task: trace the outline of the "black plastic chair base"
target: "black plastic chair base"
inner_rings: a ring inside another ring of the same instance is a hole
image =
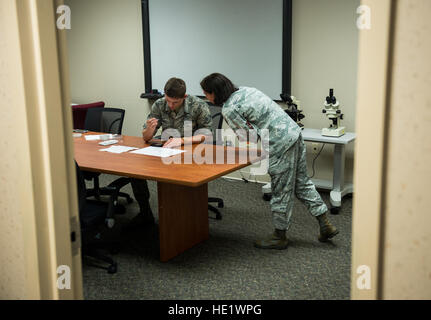
[[[116,190],[111,187],[102,187],[104,188],[100,188],[97,193],[97,191],[93,189],[88,189],[86,195],[86,197],[90,197],[93,196],[98,200],[100,201],[100,196],[111,196],[115,191]],[[133,198],[131,198],[129,194],[122,192],[118,192],[117,197],[124,197],[127,201],[129,204],[133,202]]]
[[[122,197],[126,198],[126,199],[129,204],[133,202],[133,200],[128,193],[120,192],[119,190],[131,182],[131,178],[122,177],[117,179],[110,183],[107,187],[101,188],[101,194],[107,193],[108,194],[112,194],[112,189],[116,190],[116,194],[117,198]]]
[[[113,274],[117,272],[117,264],[113,259],[94,250],[91,250],[91,252],[83,253],[83,260],[85,260],[86,265],[106,270],[109,274]]]
[[[130,195],[122,192],[119,192],[118,195],[118,197],[124,197],[127,201],[128,204],[131,204],[133,202],[133,198],[130,197]]]
[[[101,201],[100,196],[112,196],[114,197],[113,201],[116,202],[119,197],[124,197],[127,201],[128,205],[133,202],[133,198],[128,194],[120,191],[121,187],[122,188],[130,182],[130,178],[122,177],[115,180],[105,187],[99,188],[99,181],[98,176],[96,177],[88,176],[93,179],[94,188],[86,189],[86,198],[93,196],[95,197],[95,199]],[[92,173],[86,172],[87,175]]]
[[[218,198],[208,197],[208,202],[211,203],[217,203],[217,207],[219,208],[223,208],[224,207],[224,203],[222,199]]]
[[[208,198],[208,202],[211,203],[217,203],[217,207],[220,208],[224,208],[224,204],[223,200],[219,198],[209,197]],[[222,218],[222,216],[219,210],[210,204],[208,204],[208,209],[216,214],[215,220],[221,220]]]
[[[222,218],[222,216],[219,210],[216,208],[209,204],[208,205],[208,209],[216,214],[215,218],[212,219],[221,220]],[[212,218],[211,216],[210,218]]]

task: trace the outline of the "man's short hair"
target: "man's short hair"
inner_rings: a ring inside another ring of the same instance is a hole
[[[170,78],[166,83],[164,89],[165,94],[169,97],[174,98],[184,98],[186,91],[186,86],[185,82],[181,79],[177,78]]]

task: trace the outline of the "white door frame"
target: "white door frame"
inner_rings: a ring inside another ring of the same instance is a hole
[[[29,171],[30,192],[27,210],[21,212],[24,238],[23,253],[25,257],[25,295],[15,298],[30,299],[83,299],[81,265],[79,219],[77,201],[76,174],[73,159],[72,116],[70,101],[65,35],[65,30],[56,29],[56,8],[63,2],[55,0],[24,0],[10,1],[2,3],[2,18],[7,18],[9,39],[16,37],[17,41],[9,41],[7,63],[17,65],[13,74],[18,81],[14,85],[21,94],[13,95],[14,108],[21,108],[23,116],[20,132],[28,143],[27,150],[29,168],[22,168]],[[72,249],[71,232],[75,232],[76,242]],[[8,181],[13,184],[21,181]]]
[[[362,0],[361,5],[367,6],[370,10],[371,18],[371,29],[360,30],[359,45],[358,81],[356,117],[357,138],[355,149],[354,172],[355,195],[353,201],[351,287],[351,299],[381,299],[383,246],[382,238],[384,227],[383,213],[385,164],[386,160],[385,149],[387,138],[386,128],[388,127],[387,120],[390,92],[391,62],[393,42],[392,35],[395,16],[396,1],[390,0]]]
[[[80,249],[74,255],[70,241],[71,229],[76,232],[76,238],[80,239],[77,202],[75,169],[73,161],[72,118],[70,106],[69,79],[65,31],[56,29],[56,8],[61,4],[62,0],[18,0],[9,2],[5,8],[11,11],[10,21],[18,27],[19,45],[16,49],[22,69],[22,90],[24,94],[21,107],[25,110],[30,154],[30,168],[32,175],[33,195],[32,210],[28,210],[23,217],[27,280],[27,296],[22,298],[35,299],[83,299]],[[396,1],[386,0],[363,0],[362,4],[370,7],[372,20],[371,30],[360,31],[358,90],[358,100],[356,112],[356,123],[357,133],[354,178],[356,191],[353,204],[351,299],[381,299],[381,262],[383,254],[382,239],[383,218],[382,213],[386,131],[386,119],[390,89],[389,83],[392,40],[391,35]],[[59,275],[56,270],[61,264],[71,268],[71,289],[58,289],[57,282]],[[362,266],[368,267],[370,272],[370,289],[357,286],[366,269],[357,270]],[[78,222],[71,225],[71,218]]]

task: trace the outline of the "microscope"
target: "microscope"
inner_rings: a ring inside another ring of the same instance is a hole
[[[339,103],[334,95],[334,89],[330,89],[329,96],[326,97],[326,101],[324,103],[324,108],[326,108],[321,111],[333,122],[328,128],[322,128],[322,135],[325,136],[335,137],[339,137],[345,134],[345,127],[339,126],[339,121],[343,119],[343,115],[341,112]]]
[[[303,129],[304,125],[300,122],[304,117],[305,119],[305,115],[302,114],[302,110],[300,106],[300,101],[298,100],[293,96],[283,93],[284,94],[280,94],[280,96],[282,100],[287,106],[287,107],[284,111],[296,122],[301,129]]]

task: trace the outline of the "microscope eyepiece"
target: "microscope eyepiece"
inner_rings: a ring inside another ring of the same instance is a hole
[[[289,94],[285,93],[281,93],[283,94],[280,94],[280,96],[283,101],[284,102],[290,104],[293,102]]]
[[[335,104],[337,102],[336,97],[332,94],[334,93],[334,89],[330,89],[329,96],[326,97],[326,102],[329,104]]]

